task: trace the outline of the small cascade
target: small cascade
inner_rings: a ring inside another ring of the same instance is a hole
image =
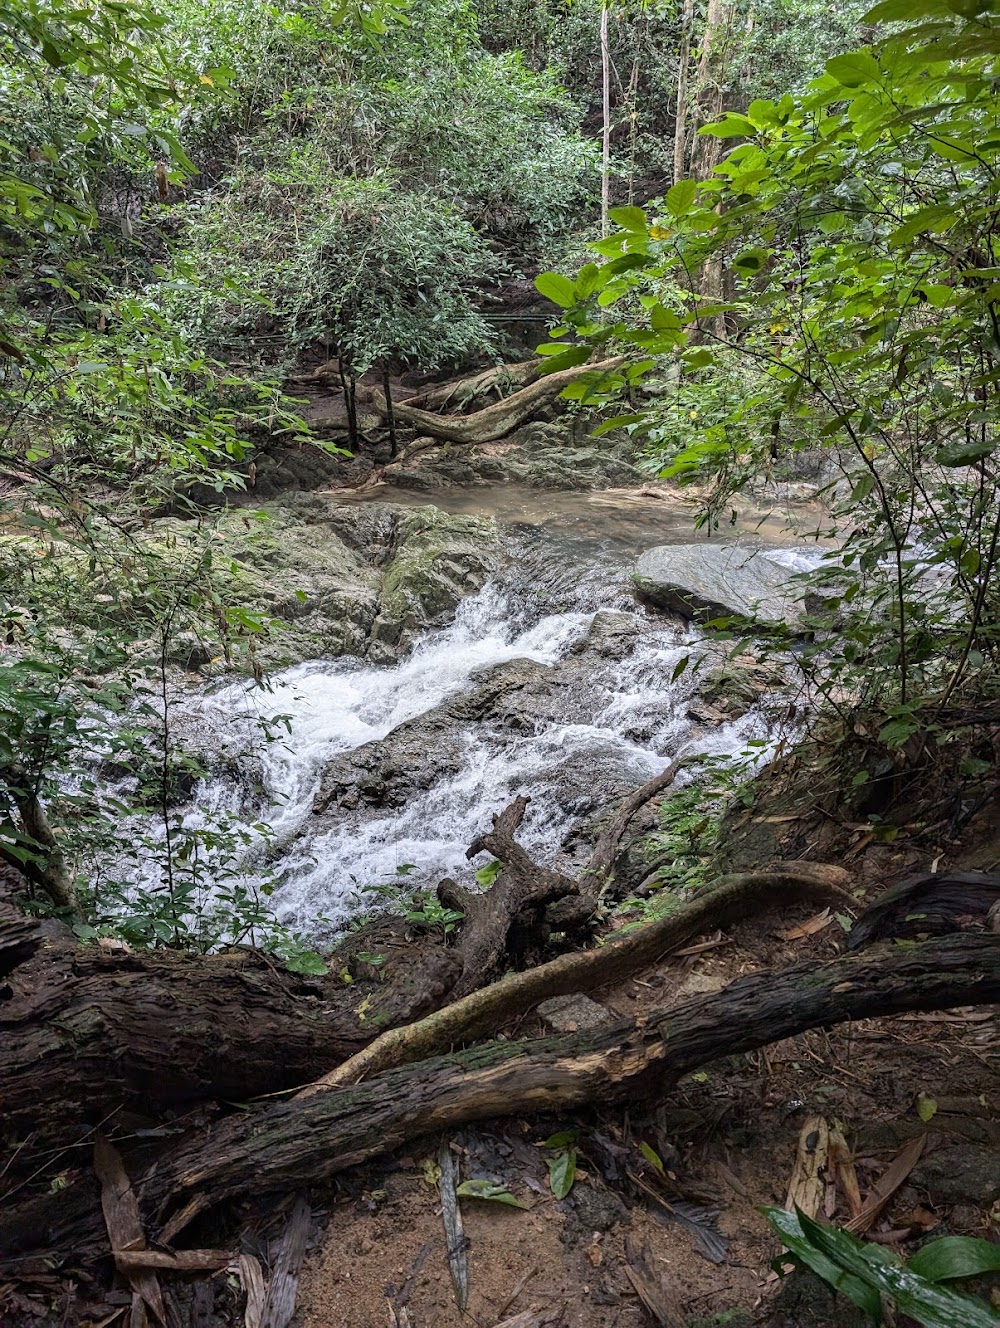
[[[682,751],[739,751],[750,737],[767,737],[767,717],[757,710],[719,728],[702,728],[687,712],[696,670],[675,674],[684,655],[699,655],[699,633],[685,623],[643,611],[629,594],[629,555],[613,545],[515,526],[508,531],[510,559],[502,578],[462,602],[451,625],[426,634],[395,667],[375,667],[353,659],[305,662],[272,678],[266,688],[237,683],[189,699],[178,722],[207,756],[210,769],[184,814],[190,825],[223,813],[270,826],[270,834],[248,850],[243,868],[249,877],[268,870],[279,880],[271,902],[282,920],[309,935],[327,936],[373,905],[364,888],[399,881],[401,868],[413,886],[433,886],[442,875],[469,875],[466,848],[494,814],[521,792],[532,798],[522,831],[523,843],[540,860],[568,865],[587,848],[575,835],[582,823],[660,770]],[[414,741],[448,744],[442,773],[387,803],[347,799],[316,814],[313,806],[324,770],[335,757],[378,743],[403,724],[437,714],[445,719],[415,733]],[[551,704],[524,718],[449,719],[449,705],[516,659],[551,668]],[[604,651],[596,628],[611,609],[621,645]],[[275,737],[265,741],[260,720],[283,716]]]

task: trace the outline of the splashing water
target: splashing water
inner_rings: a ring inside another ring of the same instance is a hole
[[[373,906],[362,888],[398,880],[397,869],[414,867],[411,883],[430,887],[445,874],[470,876],[465,848],[512,798],[522,792],[532,797],[520,838],[538,860],[568,864],[587,847],[573,840],[581,822],[660,771],[678,753],[740,751],[749,739],[768,737],[768,719],[761,709],[707,731],[688,715],[694,669],[673,678],[683,656],[698,653],[698,633],[678,622],[644,613],[630,598],[622,560],[573,579],[563,552],[541,595],[528,588],[524,560],[516,560],[503,585],[491,584],[461,604],[450,627],[430,632],[394,667],[370,667],[356,660],[312,661],[279,673],[265,689],[238,683],[183,703],[182,727],[196,734],[211,766],[184,815],[189,826],[221,813],[269,824],[272,834],[247,851],[244,869],[250,877],[272,870],[280,883],[271,901],[282,921],[310,935],[328,935]],[[494,721],[445,720],[445,738],[457,753],[430,787],[409,789],[401,806],[345,805],[317,815],[312,807],[324,768],[336,755],[355,751],[483,683],[483,672],[517,659],[552,668],[553,705],[541,716],[515,727]],[[633,631],[628,648],[607,655],[588,648],[588,635],[601,603],[627,612]],[[276,714],[285,717],[288,735],[264,742],[259,720]]]

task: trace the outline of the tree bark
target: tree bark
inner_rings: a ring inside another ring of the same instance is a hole
[[[427,1134],[484,1119],[567,1111],[587,1105],[663,1097],[682,1075],[724,1056],[745,1052],[818,1026],[915,1010],[932,1010],[1000,1001],[1000,936],[959,936],[837,959],[821,966],[806,962],[778,973],[762,972],[738,980],[717,995],[698,997],[671,1010],[655,1011],[638,1020],[621,1020],[597,1031],[525,1042],[496,1042],[389,1071],[365,1082],[242,1113],[192,1135],[149,1173],[139,1192],[149,1234],[165,1219],[157,1239],[167,1244],[197,1213],[222,1200],[309,1187]],[[17,1255],[45,1233],[74,1251],[99,1236],[99,1227],[86,1201],[89,1189],[39,1200],[33,1210],[0,1209],[0,1248]]]
[[[675,184],[684,178],[685,172],[687,147],[688,93],[690,74],[691,36],[691,28],[693,20],[693,0],[685,0],[682,15],[682,30],[679,57],[673,153],[673,179]]]
[[[851,880],[845,869],[822,864],[790,862],[776,865],[763,872],[726,878],[677,911],[593,949],[565,954],[537,967],[509,975],[450,1004],[411,1025],[386,1031],[359,1053],[301,1092],[303,1097],[325,1088],[355,1082],[383,1070],[416,1061],[494,1034],[504,1025],[523,1016],[544,1000],[559,995],[591,992],[639,973],[700,934],[772,908],[809,899],[850,907],[854,900],[844,893]]]
[[[541,404],[558,394],[563,388],[586,372],[607,373],[618,367],[625,357],[616,357],[598,363],[582,365],[544,376],[507,398],[468,416],[444,416],[414,407],[404,402],[395,403],[395,416],[398,423],[410,426],[441,440],[464,444],[481,444],[499,440],[530,419]],[[376,391],[372,394],[375,409],[386,415],[386,402],[381,393]]]
[[[600,23],[600,44],[602,75],[602,162],[601,185],[601,236],[607,236],[609,232],[611,114],[610,105],[610,74],[611,68],[609,34],[609,0],[602,0]]]
[[[21,919],[0,922],[0,1122],[13,1132],[33,1132],[35,1141],[64,1144],[109,1113],[123,1107],[147,1116],[217,1100],[237,1101],[306,1083],[364,1047],[381,1029],[419,1016],[444,1000],[462,968],[459,956],[441,947],[403,947],[398,984],[390,972],[385,981],[345,983],[336,975],[320,981],[281,971],[255,953],[203,957],[163,950],[134,953],[47,939],[44,924]]]

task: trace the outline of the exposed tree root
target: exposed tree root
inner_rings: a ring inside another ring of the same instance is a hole
[[[420,433],[445,441],[466,444],[481,444],[496,441],[506,436],[530,418],[543,402],[555,396],[565,387],[584,373],[607,373],[618,367],[625,358],[619,356],[594,364],[587,364],[542,377],[508,397],[468,416],[444,416],[412,406],[407,402],[393,403],[397,423],[416,428]],[[372,398],[375,408],[385,415],[388,406],[382,393],[375,391]]]
[[[405,405],[439,413],[449,407],[456,407],[462,411],[471,403],[486,396],[492,391],[496,391],[501,399],[513,387],[524,387],[537,378],[542,362],[541,358],[516,364],[506,364],[495,366],[477,373],[434,386],[406,399]]]
[[[410,1063],[495,1034],[504,1024],[520,1017],[544,1000],[559,995],[590,992],[637,974],[700,934],[770,907],[784,905],[799,899],[838,900],[847,908],[855,902],[844,892],[851,879],[846,869],[820,864],[793,862],[773,865],[768,871],[724,878],[720,883],[674,913],[647,924],[599,948],[566,954],[538,967],[507,976],[493,984],[463,997],[409,1026],[390,1030],[299,1094],[302,1099],[331,1087],[353,1083],[386,1069]]]

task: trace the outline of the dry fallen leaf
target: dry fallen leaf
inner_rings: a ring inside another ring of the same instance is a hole
[[[788,930],[776,932],[779,938],[788,941],[792,941],[806,938],[823,930],[833,921],[833,916],[829,907],[820,913],[800,924]]]

